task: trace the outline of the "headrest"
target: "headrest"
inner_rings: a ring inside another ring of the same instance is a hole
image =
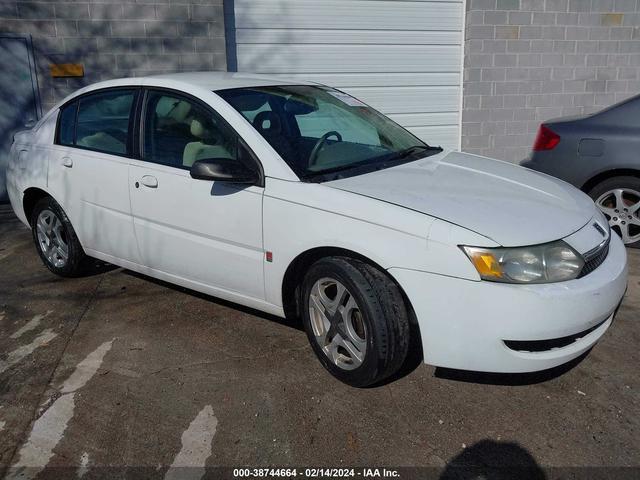
[[[155,107],[155,113],[161,118],[165,118],[171,120],[176,123],[186,123],[188,115],[191,109],[191,104],[185,101],[182,101],[170,96],[163,96],[159,98]]]
[[[184,122],[188,115],[191,110],[191,104],[185,101],[178,101],[173,104],[171,109],[168,114],[168,116],[177,122]]]
[[[197,119],[191,120],[190,129],[191,134],[199,139],[203,139],[211,137],[210,131],[205,128],[201,121]]]
[[[280,119],[276,113],[272,111],[262,111],[257,114],[252,123],[255,129],[261,133],[276,134],[281,132],[281,124]],[[268,125],[264,124],[268,121]]]

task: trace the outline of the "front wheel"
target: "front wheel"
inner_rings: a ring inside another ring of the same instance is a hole
[[[42,260],[49,270],[58,275],[65,277],[73,277],[81,275],[85,269],[87,258],[72,226],[64,211],[52,197],[46,197],[38,201],[32,213],[31,220],[32,233],[36,248]]]
[[[401,293],[397,285],[383,272],[361,261],[344,257],[329,257],[320,260],[311,266],[304,279],[302,289],[303,322],[311,345],[323,366],[333,375],[343,382],[356,387],[363,387],[378,383],[396,372],[402,365],[407,355],[409,343],[409,323],[407,310]]]
[[[611,227],[622,239],[626,247],[640,248],[640,178],[629,176],[621,176],[607,179],[595,186],[589,193],[591,197],[607,218]]]

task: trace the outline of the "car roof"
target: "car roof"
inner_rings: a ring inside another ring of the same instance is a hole
[[[144,85],[160,87],[179,87],[190,86],[211,91],[216,91],[228,89],[283,85],[319,85],[316,83],[303,80],[293,77],[288,78],[241,72],[201,71],[203,72],[186,72],[166,74],[160,74],[143,77],[132,77],[111,79],[88,85],[70,94],[59,102],[37,122],[33,128],[37,130],[62,105],[81,95],[97,90],[106,88]]]
[[[183,73],[160,74],[146,77],[147,79],[168,80],[179,81],[210,90],[222,90],[226,89],[281,85],[313,85],[314,83],[298,79],[263,75],[251,73],[237,72],[181,72]]]

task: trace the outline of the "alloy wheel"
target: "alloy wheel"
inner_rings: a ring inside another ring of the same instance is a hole
[[[626,188],[619,188],[603,193],[596,201],[597,205],[607,218],[612,229],[618,233],[625,244],[630,244],[640,241],[640,192]]]
[[[69,249],[63,224],[56,214],[50,210],[46,209],[40,212],[36,221],[37,235],[39,246],[44,256],[51,265],[57,268],[61,268],[65,266],[69,258]]]
[[[336,279],[325,277],[316,281],[311,290],[309,301],[309,311],[314,337],[316,341],[330,361],[340,368],[346,370],[352,370],[362,365],[366,354],[367,332],[362,313],[354,297],[343,284]]]

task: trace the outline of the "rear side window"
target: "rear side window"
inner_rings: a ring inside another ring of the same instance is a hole
[[[117,89],[84,96],[77,101],[65,107],[60,113],[58,131],[58,144],[79,147],[117,155],[129,154],[129,137],[131,129],[133,108],[137,90]]]
[[[64,107],[61,111],[59,116],[58,137],[58,143],[62,145],[69,146],[74,146],[77,105],[77,101]]]

